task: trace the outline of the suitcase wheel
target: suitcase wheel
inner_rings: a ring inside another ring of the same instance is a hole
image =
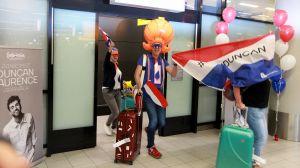
[[[133,165],[133,161],[129,161],[129,163],[128,161],[129,165]]]
[[[116,159],[114,159],[114,163],[118,163],[118,160]]]

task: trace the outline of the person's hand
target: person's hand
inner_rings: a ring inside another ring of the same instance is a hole
[[[138,94],[142,95],[143,93],[142,89],[140,87],[138,90]]]
[[[241,110],[245,110],[246,108],[245,104],[242,102],[238,102],[240,103],[236,103],[236,107]]]
[[[23,157],[17,154],[15,150],[13,149],[11,145],[5,142],[0,141],[0,167],[3,168],[29,168],[30,166],[29,162]]]

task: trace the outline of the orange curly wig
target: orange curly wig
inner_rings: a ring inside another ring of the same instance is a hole
[[[162,52],[165,53],[169,51],[170,49],[170,47],[168,47],[168,44],[172,41],[174,36],[174,32],[172,26],[163,18],[159,18],[154,20],[153,20],[145,27],[144,32],[144,36],[147,43],[143,42],[143,48],[148,51],[151,51],[152,49],[152,44],[155,43],[161,43],[162,45]]]

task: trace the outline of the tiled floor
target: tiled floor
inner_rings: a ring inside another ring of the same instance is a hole
[[[89,149],[82,150],[63,153],[53,155],[47,158],[40,164],[35,167],[38,168],[117,168],[127,167],[132,168],[166,168],[164,167],[173,168],[213,168],[215,164],[217,150],[219,139],[219,130],[213,129],[212,130],[200,131],[196,134],[192,133],[188,133],[179,135],[164,137],[156,136],[156,144],[164,156],[160,159],[155,159],[147,155],[145,146],[146,144],[146,136],[143,134],[141,155],[137,157],[132,166],[120,163],[117,164],[113,163],[114,157],[114,149],[112,146],[115,140],[115,136],[106,136],[103,131],[103,124],[106,117],[98,117],[97,147]],[[273,141],[270,136],[267,146],[264,151],[263,157],[268,160],[264,168],[300,168],[300,143],[281,140],[278,142]],[[148,123],[146,114],[144,117],[144,125]]]

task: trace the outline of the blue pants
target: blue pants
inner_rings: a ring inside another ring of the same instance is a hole
[[[268,108],[260,108],[248,107],[248,116],[247,121],[251,130],[254,132],[254,154],[258,156],[262,155],[261,154],[261,152],[267,141],[268,136],[267,117],[268,112]]]
[[[154,146],[154,143],[155,133],[158,128],[161,128],[165,126],[166,110],[160,106],[154,103],[150,97],[146,96],[144,96],[144,101],[143,103],[148,115],[149,121],[147,132],[148,141],[147,148]]]

